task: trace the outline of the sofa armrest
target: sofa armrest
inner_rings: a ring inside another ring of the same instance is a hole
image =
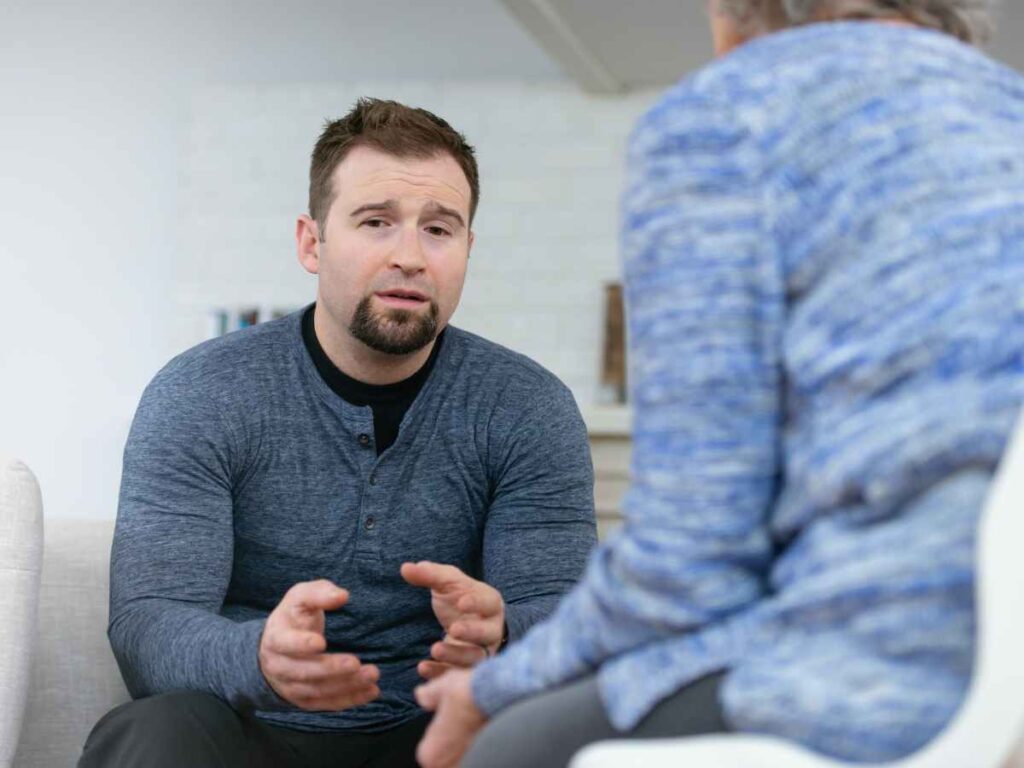
[[[0,698],[0,768],[6,768],[11,765],[17,747],[24,715],[35,642],[43,539],[42,503],[38,484],[32,472],[20,461],[0,457],[0,618]]]

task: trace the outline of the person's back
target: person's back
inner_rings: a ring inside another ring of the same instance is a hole
[[[737,68],[745,72],[736,103],[766,102],[764,109],[742,108],[748,120],[762,122],[756,140],[763,150],[758,156],[785,295],[781,362],[787,374],[786,490],[773,516],[775,531],[784,536],[802,528],[820,510],[861,506],[860,519],[885,518],[905,500],[954,468],[943,457],[959,444],[986,445],[975,438],[991,434],[993,414],[1001,434],[1006,410],[1020,391],[1020,347],[998,341],[1022,332],[1019,279],[1024,269],[1024,79],[947,35],[928,30],[857,23],[829,23],[782,33],[749,43],[714,72],[721,79]],[[985,445],[985,458],[1003,446]]]
[[[853,7],[948,22],[947,33],[972,18],[961,1],[903,4],[721,0],[711,4],[716,47],[724,56],[670,90],[640,121],[630,143],[623,240],[635,418],[632,483],[624,502],[626,525],[593,556],[585,576],[552,617],[499,659],[487,661],[460,681],[427,685],[419,700],[471,723],[497,715],[467,754],[464,766],[561,765],[581,746],[606,737],[659,738],[733,730],[771,733],[850,761],[878,761],[902,757],[931,740],[950,720],[968,687],[974,651],[974,544],[979,513],[1024,395],[1024,79],[949,35],[888,19],[807,24],[809,14]],[[420,747],[421,763],[433,767],[465,747],[471,731],[449,714]],[[554,726],[501,763],[489,759],[525,726]],[[577,717],[585,698],[599,692],[602,704]]]
[[[771,35],[744,46],[683,88],[712,93],[731,104],[730,133],[740,125],[753,152],[723,151],[723,169],[736,163],[762,194],[763,259],[774,260],[777,272],[760,285],[769,296],[751,300],[784,382],[780,410],[780,492],[770,510],[770,527],[777,556],[769,572],[769,596],[751,612],[776,641],[748,650],[724,685],[723,698],[733,727],[783,733],[849,756],[883,758],[906,752],[931,736],[950,718],[967,685],[973,653],[973,560],[977,515],[1024,390],[1024,320],[1020,286],[1024,283],[1024,79],[947,35],[914,27],[849,22],[816,25]],[[779,690],[796,692],[779,707]],[[730,228],[727,211],[716,226]]]

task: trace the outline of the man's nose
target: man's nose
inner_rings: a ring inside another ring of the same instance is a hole
[[[401,269],[405,273],[415,273],[425,269],[426,261],[421,240],[419,234],[418,227],[405,227],[391,254],[390,266]]]

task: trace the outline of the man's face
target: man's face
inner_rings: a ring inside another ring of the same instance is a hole
[[[470,187],[463,171],[453,157],[444,152],[429,159],[400,158],[363,146],[354,148],[337,167],[332,178],[335,197],[321,228],[315,272],[319,275],[318,306],[329,316],[331,325],[377,351],[397,355],[411,354],[429,344],[447,323],[457,307],[463,287],[472,235],[469,229]]]

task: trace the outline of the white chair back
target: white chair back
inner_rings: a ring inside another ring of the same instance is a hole
[[[961,711],[944,733],[905,765],[917,768],[945,768],[949,766],[998,767],[1009,755],[1024,729],[1024,417],[1021,417],[1005,451],[980,522],[979,538],[977,606],[979,633],[973,682]]]

